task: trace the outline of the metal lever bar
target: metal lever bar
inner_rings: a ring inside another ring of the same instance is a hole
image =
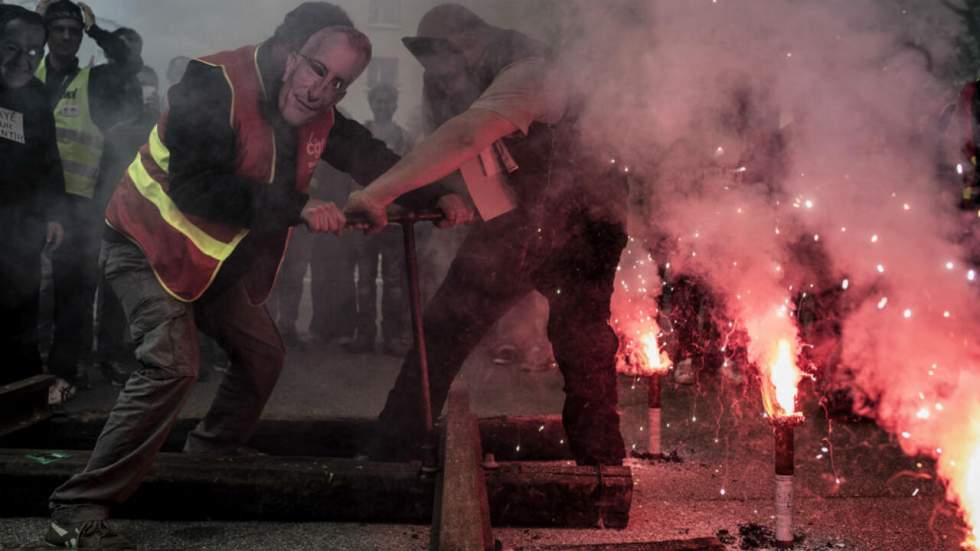
[[[409,211],[405,212],[389,213],[388,218],[388,225],[398,225],[413,224],[419,222],[437,222],[442,221],[445,217],[441,210],[433,209],[431,210]],[[369,227],[371,225],[367,216],[359,213],[346,214],[347,222],[347,227],[360,229]]]
[[[444,219],[444,214],[438,210],[425,210],[402,212],[388,215],[388,225],[402,225],[406,266],[408,281],[414,344],[418,355],[423,420],[426,433],[425,454],[423,464],[423,470],[433,471],[437,469],[437,463],[429,372],[422,311],[423,311],[414,225],[419,222],[436,222]],[[354,214],[347,216],[347,227],[364,228],[371,226],[367,216]]]

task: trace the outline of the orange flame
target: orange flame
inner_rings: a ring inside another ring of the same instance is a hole
[[[645,369],[652,374],[664,374],[670,369],[670,362],[665,353],[660,350],[656,335],[648,333],[642,336],[640,340],[642,347]]]
[[[763,395],[763,400],[767,413],[772,417],[785,417],[797,415],[796,406],[796,400],[799,383],[803,375],[796,365],[792,345],[788,339],[780,339],[774,352],[764,368]]]
[[[968,531],[961,547],[973,551],[980,551],[980,408],[973,406],[959,413],[970,419],[967,430],[960,429],[950,434],[953,438],[948,441],[946,446],[939,450],[939,473],[946,483],[948,500],[957,505]]]
[[[671,363],[667,355],[660,350],[656,332],[647,331],[634,340],[632,339],[625,340],[619,355],[617,370],[623,374],[633,376],[642,376],[665,375],[671,368]]]
[[[967,464],[960,497],[961,506],[963,510],[964,518],[971,532],[963,546],[968,549],[980,549],[980,443],[977,443],[974,447]]]

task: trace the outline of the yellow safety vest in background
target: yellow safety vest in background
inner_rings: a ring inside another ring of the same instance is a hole
[[[91,68],[86,67],[80,70],[66,87],[54,110],[58,147],[61,158],[66,186],[66,192],[90,199],[94,197],[104,145],[103,133],[91,118],[89,87]],[[38,67],[36,75],[41,82],[46,82],[46,58]]]

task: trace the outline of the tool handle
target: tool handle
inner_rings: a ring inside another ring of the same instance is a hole
[[[438,209],[424,209],[417,211],[405,211],[389,213],[388,218],[388,225],[399,225],[412,224],[419,222],[437,222],[442,221],[445,217],[444,213]],[[356,228],[364,228],[370,226],[370,221],[366,215],[359,213],[346,214],[347,227]]]

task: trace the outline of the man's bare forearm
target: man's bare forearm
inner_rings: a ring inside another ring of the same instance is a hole
[[[475,157],[495,141],[518,130],[513,124],[502,117],[488,110],[473,109],[449,120],[421,142],[401,160],[364,190],[375,199],[386,204],[390,203],[397,197],[441,179],[456,170],[465,162]]]

